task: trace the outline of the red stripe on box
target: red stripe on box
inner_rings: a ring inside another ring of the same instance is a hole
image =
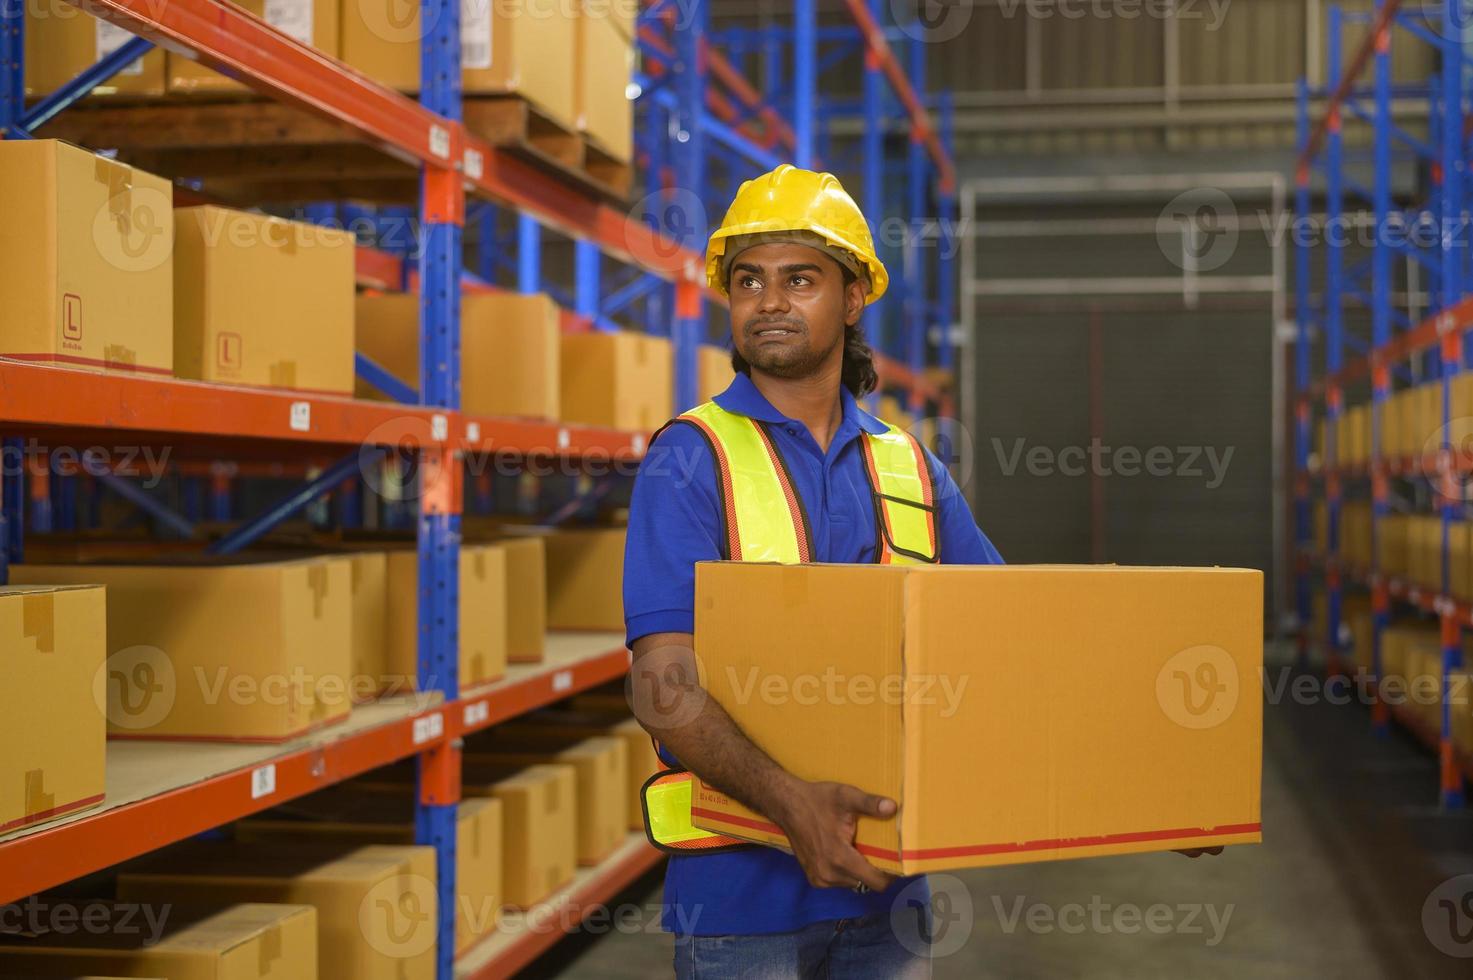
[[[75,355],[44,353],[5,353],[0,356],[9,359],[34,362],[75,364],[94,367],[99,367],[118,372],[148,374],[152,374],[167,377],[173,377],[172,369],[101,359],[80,357]]]
[[[106,794],[97,794],[76,801],[35,812],[14,820],[0,824],[0,832],[6,832],[70,813],[102,802]]]

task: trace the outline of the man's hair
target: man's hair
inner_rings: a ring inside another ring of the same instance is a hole
[[[864,397],[878,387],[878,375],[874,366],[873,353],[866,341],[861,326],[845,324],[844,345],[841,373],[841,383],[856,398]],[[750,366],[740,354],[733,343],[731,362],[735,371],[750,376]],[[848,268],[840,266],[843,276],[843,285],[845,290],[858,279]]]

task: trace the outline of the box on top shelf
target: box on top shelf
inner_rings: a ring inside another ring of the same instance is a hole
[[[730,351],[720,347],[702,345],[698,351],[698,402],[705,403],[724,391],[734,379],[735,374],[732,364]]]
[[[233,0],[237,5],[296,41],[336,58],[339,52],[339,23],[340,13],[338,0]],[[168,91],[172,94],[250,94],[252,90],[242,83],[198,63],[195,59],[170,51],[167,59]]]
[[[106,659],[106,614],[104,589],[80,586],[0,586],[0,648],[5,651],[7,681],[0,689],[0,791],[0,834],[99,804],[104,798],[105,715],[94,694]]]
[[[649,433],[673,417],[673,358],[669,339],[625,331],[594,331],[564,335],[561,340],[561,419],[566,422]]]
[[[555,122],[572,132],[575,121],[572,75],[574,16],[564,4],[548,4],[531,11],[524,3],[507,0],[490,0],[462,5],[461,34],[462,87],[465,95],[510,94],[521,96]],[[407,92],[417,92],[420,86],[420,56],[423,27],[418,7],[393,0],[362,0],[342,5],[341,60],[384,85]]]
[[[311,224],[208,205],[177,209],[175,226],[174,331],[177,375],[200,380],[347,395],[354,386],[353,328],[356,247],[351,234]]]
[[[0,319],[0,356],[67,366],[169,376],[174,369],[173,306],[174,254],[172,187],[168,181],[56,140],[0,140],[0,186],[26,190],[7,195],[8,218],[0,225],[0,294],[6,298],[6,315]]]
[[[459,556],[459,686],[463,691],[504,677],[507,661],[507,563],[505,550],[494,544],[463,544]],[[418,610],[418,555],[414,550],[396,550],[388,553],[387,578],[389,657],[389,674],[398,690],[417,690]]]
[[[99,584],[106,587],[107,676],[105,690],[108,731],[113,736],[274,742],[346,719],[350,710],[351,619],[350,568],[342,558],[321,557],[290,561],[223,565],[203,561],[145,565],[12,565],[12,580],[32,584]]]
[[[341,783],[236,823],[235,840],[245,843],[266,842],[309,842],[414,844],[415,793],[411,787],[375,788]],[[502,903],[501,888],[502,836],[500,800],[488,799],[466,799],[457,804],[456,859],[456,951],[460,952],[494,931]]]
[[[932,566],[784,565],[712,562],[697,564],[695,644],[703,685],[759,747],[800,778],[846,782],[897,801],[898,817],[859,820],[856,846],[878,869],[905,873],[1260,841],[1263,581],[1259,570],[1090,566]],[[697,826],[758,841],[780,843],[779,828],[698,780],[692,810]],[[813,616],[813,609],[843,610],[843,615]]]
[[[633,156],[633,105],[626,92],[634,64],[634,47],[630,32],[622,20],[607,9],[630,5],[614,3],[599,11],[585,4],[576,19],[575,32],[574,82],[575,116],[578,130],[593,140],[602,151],[620,162],[629,162]]]
[[[79,74],[136,37],[133,33],[87,13],[65,0],[29,0],[25,4],[25,95],[28,100],[50,94]],[[156,47],[92,90],[92,95],[141,99],[163,96],[165,89],[165,51]]]
[[[212,897],[195,906],[166,896],[142,915],[135,903],[80,900],[74,905],[89,927],[69,930],[64,934],[25,935],[9,930],[0,933],[0,973],[35,971],[51,976],[114,974],[136,978],[165,977],[169,980],[316,980],[318,976],[318,915],[306,904],[226,904]]]
[[[545,294],[479,293],[463,295],[461,313],[461,408],[466,414],[544,419],[559,418],[560,317],[558,307]],[[405,294],[363,295],[356,300],[355,348],[414,389],[419,387],[419,297]],[[384,398],[376,389],[361,380],[356,385],[357,397]]]
[[[121,901],[190,904],[233,902],[274,902],[314,906],[318,925],[317,974],[326,980],[431,980],[435,975],[435,935],[438,918],[434,848],[396,845],[237,843],[190,841],[158,851],[122,867],[117,877],[117,896]]]

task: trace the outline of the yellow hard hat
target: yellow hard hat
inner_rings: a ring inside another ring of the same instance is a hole
[[[727,288],[722,261],[729,238],[799,231],[814,233],[831,246],[848,252],[866,269],[870,287],[865,303],[875,302],[887,291],[888,273],[876,254],[868,224],[856,203],[832,174],[801,169],[786,163],[766,174],[742,183],[718,230],[710,238],[705,259],[708,285],[726,295]]]

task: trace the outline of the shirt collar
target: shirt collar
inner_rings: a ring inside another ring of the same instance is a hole
[[[776,409],[756,387],[747,374],[738,372],[727,389],[714,397],[715,403],[726,411],[775,424],[787,423],[792,421]],[[848,389],[841,387],[842,420],[870,434],[878,435],[888,431],[888,426],[863,410]]]

